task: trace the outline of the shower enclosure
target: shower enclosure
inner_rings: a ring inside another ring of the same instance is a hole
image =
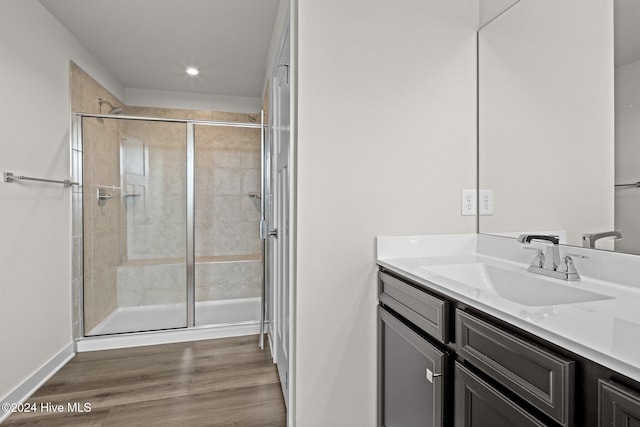
[[[264,210],[261,197],[263,137],[262,123],[237,123],[93,114],[76,114],[74,126],[75,143],[80,156],[73,162],[82,171],[83,263],[83,335],[91,336],[215,325],[263,324],[263,241],[260,235],[260,224]]]

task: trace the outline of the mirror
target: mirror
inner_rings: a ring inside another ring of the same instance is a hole
[[[640,190],[635,184],[640,179],[640,25],[640,3],[636,0],[519,0],[478,31],[478,85],[479,99],[478,140],[479,188],[494,190],[494,214],[479,217],[479,232],[510,236],[525,232],[552,232],[560,235],[563,243],[583,246],[583,234],[619,230],[624,238],[615,241],[611,238],[597,240],[595,248],[640,254]],[[614,27],[615,31],[615,71],[614,66]],[[634,184],[624,187],[615,184]]]

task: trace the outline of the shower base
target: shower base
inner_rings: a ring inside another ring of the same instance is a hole
[[[169,304],[127,307],[120,307],[116,309],[86,335],[91,336],[172,329],[186,327],[186,305],[182,304]],[[231,299],[223,300],[196,302],[195,313],[195,322],[197,326],[214,325],[233,325],[259,322],[260,316],[260,297],[253,298]]]

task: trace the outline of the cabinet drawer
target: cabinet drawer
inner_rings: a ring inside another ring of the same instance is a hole
[[[571,426],[573,422],[573,390],[574,362],[561,357],[507,332],[481,319],[461,310],[456,310],[456,345],[458,354],[497,381],[564,426]]]
[[[615,427],[640,426],[640,393],[631,390],[618,384],[600,379],[598,382],[598,387],[599,415],[598,426],[603,427]]]
[[[390,308],[412,323],[416,326],[442,343],[447,343],[447,324],[448,302],[435,297],[387,274],[379,272],[379,299],[380,303]]]
[[[480,378],[464,367],[456,361],[455,368],[455,427],[511,427],[515,426],[522,427],[545,427],[545,424],[527,412]]]

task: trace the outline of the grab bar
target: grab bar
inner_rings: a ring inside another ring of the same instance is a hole
[[[15,175],[10,172],[4,172],[4,181],[10,183],[16,180],[26,180],[42,182],[51,183],[62,184],[66,187],[70,187],[73,185],[79,185],[79,182],[74,182],[69,179],[61,180],[55,180],[39,178],[30,177],[19,175]]]

